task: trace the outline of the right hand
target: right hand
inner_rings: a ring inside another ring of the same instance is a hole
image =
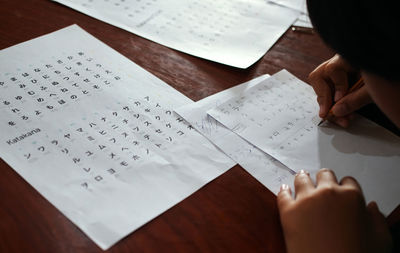
[[[317,95],[317,100],[320,107],[319,116],[322,118],[326,118],[331,108],[334,115],[334,117],[328,117],[328,120],[333,122],[340,126],[347,128],[349,126],[349,122],[352,117],[352,113],[373,101],[364,86],[357,90],[348,94],[346,94],[349,88],[349,83],[348,78],[349,74],[356,74],[357,72],[349,63],[337,54],[335,56],[318,66],[309,76],[309,81]],[[334,102],[336,103],[332,108]]]

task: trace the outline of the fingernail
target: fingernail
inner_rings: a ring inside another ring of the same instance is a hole
[[[344,95],[345,94],[341,91],[337,91],[335,92],[334,101],[336,102],[341,99]]]
[[[343,103],[339,104],[336,104],[332,109],[333,114],[336,116],[344,116],[349,113],[348,112],[347,106]]]
[[[289,185],[285,184],[282,184],[280,188],[280,191],[285,191],[290,189]]]
[[[310,174],[306,171],[302,169],[302,171],[301,169],[298,173],[298,175],[304,175],[302,174],[308,175]]]

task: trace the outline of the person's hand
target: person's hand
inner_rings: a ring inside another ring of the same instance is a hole
[[[364,106],[372,102],[372,100],[364,86],[353,92],[346,94],[349,88],[349,83],[348,79],[349,75],[357,73],[343,58],[338,55],[336,55],[319,66],[309,75],[309,81],[317,95],[317,100],[320,107],[319,116],[323,118],[327,117],[328,113],[331,108],[334,116],[327,119],[343,127],[348,127],[350,119],[352,118],[352,113]],[[332,106],[335,101],[337,103],[332,107]]]
[[[295,198],[293,198],[290,188],[286,185],[282,186],[277,198],[281,222],[288,253],[348,253],[391,252],[392,240],[384,217],[380,212],[375,202],[371,202],[367,207],[362,192],[357,182],[352,177],[344,177],[339,184],[335,175],[331,170],[323,169],[318,172],[315,185],[308,174],[303,171],[296,175],[294,184],[295,188]]]

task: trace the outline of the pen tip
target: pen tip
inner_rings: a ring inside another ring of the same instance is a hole
[[[324,121],[325,120],[321,120],[317,126],[320,126]]]

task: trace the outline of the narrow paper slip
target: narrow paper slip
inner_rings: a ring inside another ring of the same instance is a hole
[[[292,24],[300,13],[294,10],[289,9],[260,0],[245,1],[241,0],[171,0],[167,1],[159,0],[122,0],[54,0],[88,15],[168,47],[202,58],[240,68],[247,68],[263,56]]]
[[[232,131],[221,124],[213,118],[207,115],[207,111],[217,106],[227,100],[234,97],[239,96],[247,90],[269,77],[269,75],[264,75],[250,81],[220,92],[194,103],[186,105],[177,109],[175,111],[206,137],[216,145],[236,162],[240,164],[245,170],[275,194],[278,193],[282,184],[293,185],[295,172],[291,170],[269,155],[254,146]]]
[[[377,201],[384,213],[388,214],[399,204],[400,184],[398,184],[400,177],[400,139],[387,130],[364,118],[358,117],[352,122],[352,126],[348,129],[342,129],[329,124],[322,127],[317,126],[319,121],[316,97],[311,87],[284,70],[232,99],[207,112],[221,123],[248,141],[295,171],[303,169],[315,173],[321,168],[332,168],[340,179],[345,176],[353,176],[360,182],[367,199]]]
[[[130,233],[176,204],[236,164],[183,120],[173,113],[173,109],[192,102],[191,100],[74,25],[42,37],[0,51],[0,133],[0,155],[10,166],[102,248],[106,249]]]

